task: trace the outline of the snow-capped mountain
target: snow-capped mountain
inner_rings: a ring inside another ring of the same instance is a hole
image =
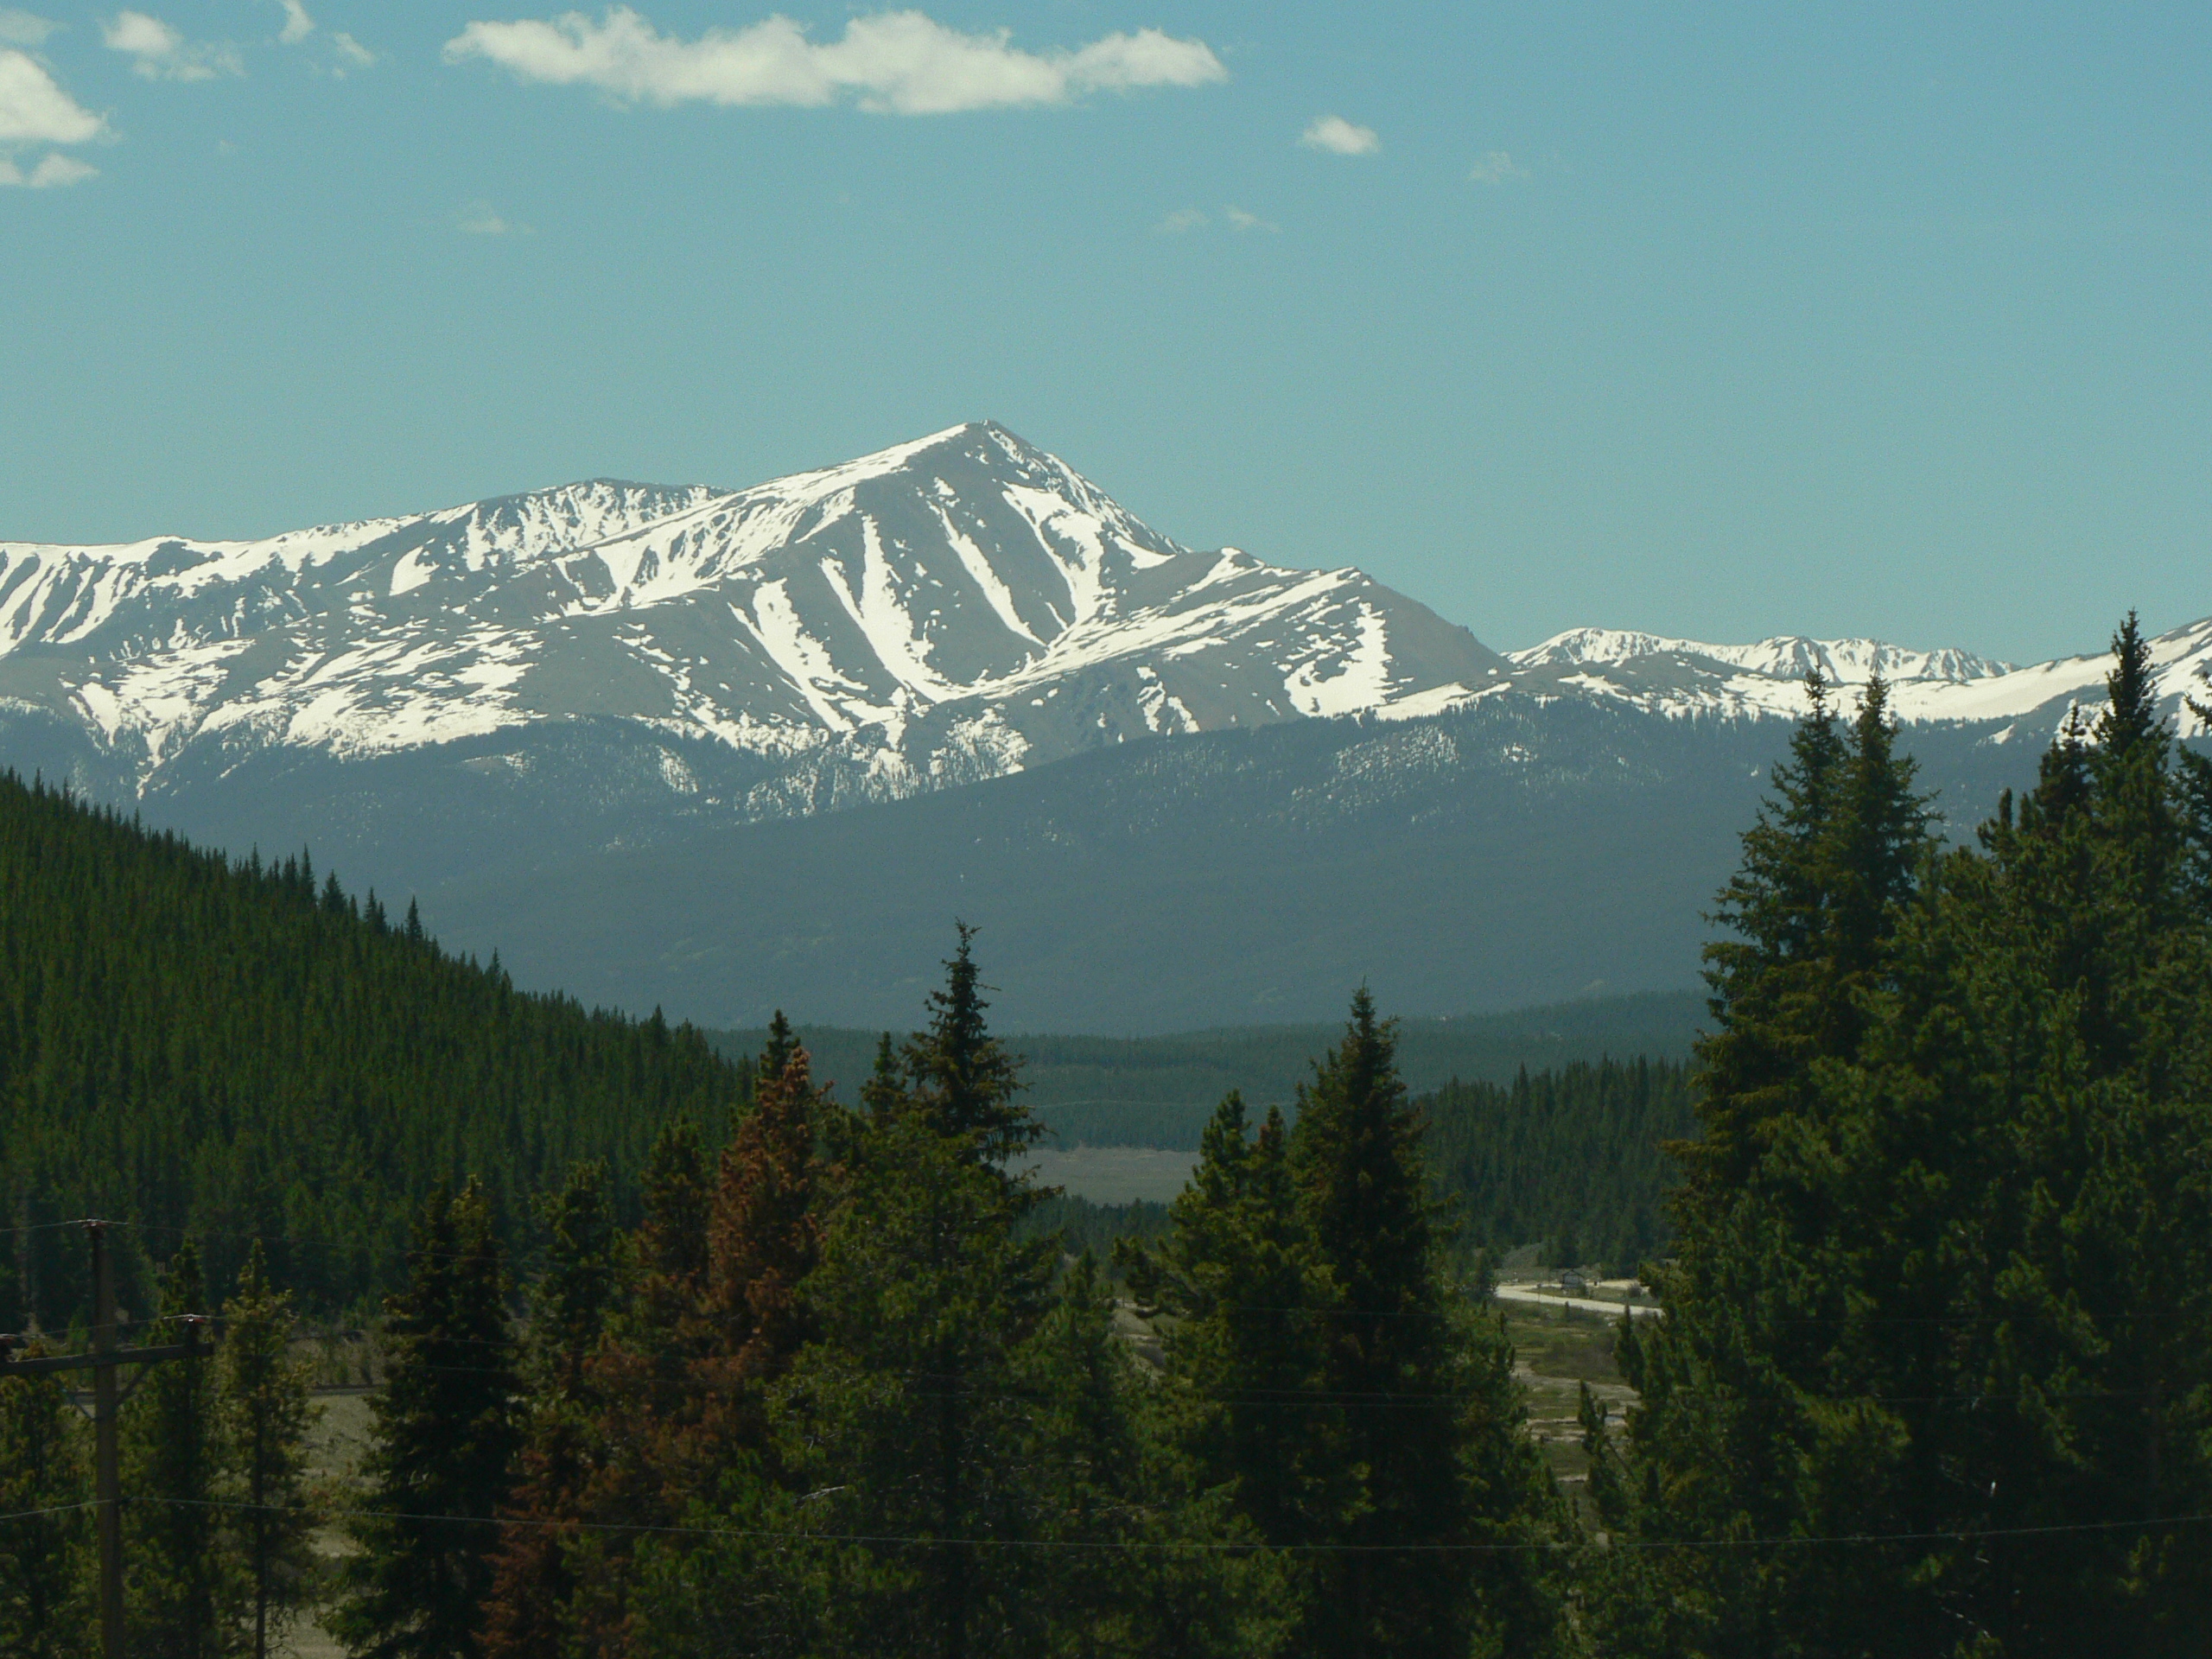
[[[2113,659],[2108,652],[2023,667],[1955,649],[1916,652],[1868,639],[1819,640],[1788,635],[1745,645],[1715,645],[1621,630],[1584,628],[1563,632],[1529,649],[1508,653],[1518,689],[1584,695],[1669,716],[1796,717],[1805,711],[1807,673],[1816,667],[1846,706],[1876,672],[1889,684],[1891,708],[1908,724],[2002,722],[1987,741],[2002,742],[2018,733],[2046,739],[2077,703],[2088,715],[2101,707]],[[2162,705],[2182,735],[2197,735],[2207,728],[2189,702],[2212,701],[2212,618],[2160,634],[2152,643]]]
[[[969,424],[836,467],[738,491],[593,481],[410,517],[327,526],[245,543],[162,538],[118,547],[0,544],[0,711],[80,727],[111,777],[141,795],[279,751],[353,760],[610,717],[657,742],[666,788],[698,795],[700,757],[741,758],[740,816],[777,816],[845,798],[887,798],[1019,769],[1128,738],[1354,712],[1408,717],[1464,702],[1505,678],[1508,666],[1467,632],[1354,570],[1283,569],[1234,550],[1192,551],[1144,525],[1063,463],[993,424]]]

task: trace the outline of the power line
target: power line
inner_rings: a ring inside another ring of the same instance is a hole
[[[601,1533],[928,1548],[1253,1554],[1265,1552],[1305,1554],[1484,1554],[1838,1548],[1913,1542],[1967,1542],[2012,1538],[2084,1535],[2185,1527],[2212,1522],[2212,1514],[2014,1527],[1719,1539],[1629,1539],[1606,1535],[1577,1540],[1373,1544],[1321,1543],[1268,1545],[1255,1541],[1045,1539],[963,1537],[602,1522],[563,1517],[435,1514],[375,1509],[335,1509],[143,1496],[133,1503],[237,1511],[310,1516],[324,1520],[388,1520],[433,1524],[527,1527]],[[77,1504],[0,1516],[0,1522],[92,1506]]]

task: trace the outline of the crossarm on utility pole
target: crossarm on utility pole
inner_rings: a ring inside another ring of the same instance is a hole
[[[99,1557],[99,1611],[103,1659],[125,1659],[123,1545],[122,1541],[118,1373],[120,1365],[205,1358],[208,1351],[200,1343],[203,1318],[187,1316],[182,1343],[130,1349],[118,1344],[112,1268],[104,1221],[86,1220],[94,1284],[93,1346],[90,1354],[14,1358],[16,1338],[0,1338],[0,1379],[14,1374],[88,1370],[93,1370],[96,1487],[95,1503]]]

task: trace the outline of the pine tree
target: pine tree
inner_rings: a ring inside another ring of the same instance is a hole
[[[776,1459],[801,1490],[822,1492],[813,1522],[823,1530],[888,1540],[835,1563],[833,1650],[963,1658],[1013,1652],[1015,1583],[976,1539],[1020,1540],[1029,1535],[1014,1357],[1047,1305],[1052,1243],[1016,1238],[1027,1195],[976,1156],[973,1136],[940,1131],[931,1113],[907,1110],[869,1130],[868,1153],[826,1233],[806,1298],[820,1336],[801,1351],[775,1392]]]
[[[10,1659],[89,1659],[98,1645],[92,1584],[91,1487],[86,1437],[60,1376],[48,1373],[0,1377],[0,1643]],[[35,1342],[19,1351],[22,1357],[38,1357],[45,1349]]]
[[[945,963],[946,986],[929,995],[930,1029],[911,1039],[902,1056],[913,1104],[930,1117],[938,1131],[968,1143],[976,1160],[997,1166],[1027,1150],[1045,1133],[1042,1124],[1016,1098],[1021,1088],[1019,1063],[988,1031],[979,972],[971,955],[976,929],[958,922],[956,957]]]
[[[360,1659],[474,1659],[498,1533],[489,1523],[508,1497],[518,1436],[515,1408],[520,1388],[503,1298],[504,1273],[484,1189],[473,1179],[458,1195],[434,1194],[417,1223],[406,1288],[386,1300],[386,1333],[391,1350],[385,1391],[372,1404],[372,1447],[364,1462],[369,1516],[353,1528],[359,1553],[346,1563],[346,1596],[330,1621],[334,1634]]]
[[[1025,1582],[1015,1601],[1022,1652],[1080,1659],[1124,1654],[1154,1659],[1228,1659],[1270,1651],[1287,1624],[1281,1562],[1256,1549],[1241,1556],[1212,1546],[1249,1536],[1218,1494],[1192,1491],[1157,1416],[1156,1389],[1144,1379],[1115,1325],[1115,1301],[1087,1252],[1064,1274],[1057,1300],[1014,1358],[1015,1387],[1029,1405],[1022,1428],[1020,1468],[1033,1505],[1029,1536],[1073,1548],[1032,1552],[1019,1561]]]
[[[541,1205],[549,1236],[545,1267],[531,1290],[527,1370],[533,1388],[507,1524],[501,1529],[485,1612],[483,1651],[488,1659],[518,1658],[558,1650],[569,1599],[575,1592],[572,1558],[588,1484],[599,1459],[593,1415],[601,1401],[588,1373],[620,1290],[621,1245],[609,1203],[607,1172],[601,1162],[572,1165],[563,1188]]]
[[[264,1253],[257,1239],[248,1255],[235,1293],[226,1306],[219,1377],[220,1404],[232,1462],[232,1490],[238,1505],[232,1526],[242,1580],[239,1599],[245,1626],[245,1650],[254,1659],[266,1659],[315,1587],[315,1560],[311,1540],[318,1520],[308,1500],[306,1437],[317,1413],[309,1398],[310,1370],[289,1356],[294,1319],[290,1296],[271,1287]]]
[[[213,1659],[233,1649],[237,1560],[222,1537],[216,1505],[226,1491],[233,1462],[219,1415],[214,1366],[204,1362],[156,1364],[139,1382],[124,1414],[125,1488],[138,1500],[127,1508],[128,1614],[135,1649],[159,1659]],[[181,1336],[182,1315],[205,1316],[207,1307],[197,1250],[187,1239],[170,1260],[160,1278],[159,1305],[165,1328]]]
[[[1814,683],[1813,711],[1801,725],[1715,917],[1735,934],[1707,948],[1715,1030],[1698,1048],[1700,1141],[1680,1148],[1688,1179],[1672,1198],[1678,1253],[1657,1280],[1669,1313],[1659,1329],[1625,1335],[1619,1350],[1624,1372],[1643,1397],[1630,1416],[1630,1455],[1602,1522],[1656,1544],[1764,1538],[1872,1522],[1910,1482],[1896,1417],[1869,1395],[1914,1390],[1849,1387],[1872,1378],[1866,1366],[1840,1365],[1838,1342],[1862,1350],[1868,1331],[1847,1325],[1852,1284],[1836,1224],[1847,1203],[1895,1217],[1891,1193],[1839,1195],[1829,1145],[1853,1109],[1835,1093],[1836,1070],[1855,1060],[1900,979],[1897,938],[1928,853],[1926,817],[1878,678],[1844,734]],[[1781,1653],[1814,1630],[1850,1652],[1853,1640],[1904,1640],[1912,1617],[1861,1591],[1890,1571],[1877,1550],[1824,1554],[1738,1547],[1667,1551],[1620,1567],[1600,1599],[1600,1624],[1624,1644],[1630,1627],[1650,1630],[1653,1598],[1675,1611],[1662,1623],[1722,1654]],[[1916,1257],[1912,1294],[1925,1294],[1933,1262]]]
[[[1154,1246],[1117,1246],[1115,1263],[1149,1311],[1173,1316],[1165,1350],[1173,1429],[1200,1491],[1220,1491],[1265,1543],[1284,1548],[1322,1542],[1353,1500],[1345,1476],[1344,1409],[1322,1388],[1326,1318],[1336,1291],[1296,1209],[1283,1116],[1273,1108],[1255,1136],[1249,1134],[1241,1093],[1226,1096],[1202,1136],[1201,1155],[1187,1186],[1171,1205],[1172,1231]]]
[[[2203,996],[2212,950],[2190,891],[2187,791],[2177,788],[2143,642],[2126,626],[2094,742],[2070,719],[2044,760],[2037,787],[1965,848],[1928,861],[1853,990],[1859,1026],[1847,1052],[1809,1047],[1738,1188],[1685,1195],[1680,1262],[1662,1281],[1669,1317],[1622,1338],[1622,1369],[1642,1394],[1606,1517],[1648,1545],[1685,1541],[1699,1548],[1623,1553],[1593,1624],[1620,1651],[1758,1654],[2193,1652],[2212,1602],[2204,1553],[2161,1517],[2202,1512],[2212,1498],[2201,1384],[2212,1365],[2212,1186],[2202,1175],[2212,1026]],[[1755,1548],[1751,1539],[1860,1539],[1850,1548]]]
[[[690,1450],[688,1459],[709,1470],[726,1463],[737,1450],[762,1450],[761,1389],[781,1374],[813,1329],[803,1288],[820,1255],[823,1174],[816,1155],[824,1105],[812,1083],[810,1058],[778,1015],[779,1031],[760,1059],[755,1104],[721,1155],[708,1237],[709,1257],[702,1316],[710,1326],[696,1370],[699,1389],[706,1406],[699,1444]]]
[[[1428,1188],[1420,1116],[1411,1109],[1395,1065],[1395,1038],[1363,988],[1355,995],[1345,1036],[1303,1087],[1289,1161],[1299,1212],[1332,1294],[1322,1310],[1320,1388],[1343,1408],[1343,1466],[1356,1497],[1330,1529],[1332,1549],[1319,1557],[1306,1642],[1317,1655],[1351,1656],[1380,1651],[1408,1656],[1465,1654],[1476,1632],[1516,1653],[1535,1653],[1557,1642],[1556,1610],[1541,1577],[1519,1569],[1510,1550],[1491,1558],[1495,1570],[1475,1573],[1438,1545],[1535,1542],[1553,1521],[1549,1484],[1521,1433],[1523,1414],[1511,1376],[1511,1353],[1496,1326],[1468,1319],[1446,1278],[1442,1221]]]

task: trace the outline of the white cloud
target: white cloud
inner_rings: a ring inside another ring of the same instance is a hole
[[[455,227],[465,234],[486,236],[525,235],[534,234],[533,227],[507,219],[495,211],[489,203],[480,200],[467,204],[455,214]]]
[[[1205,227],[1209,222],[1206,213],[1194,208],[1185,208],[1169,213],[1153,228],[1157,234],[1181,234]]]
[[[376,54],[361,45],[349,33],[339,32],[331,35],[332,42],[340,58],[352,67],[363,68],[372,67],[378,60]]]
[[[149,14],[126,10],[102,27],[103,40],[107,48],[131,55],[133,72],[148,79],[204,80],[225,74],[243,74],[243,65],[232,47],[189,41],[176,29]]]
[[[1373,129],[1354,124],[1334,114],[1316,118],[1304,131],[1299,142],[1302,146],[1344,156],[1370,155],[1380,149],[1380,138]]]
[[[45,155],[28,175],[22,175],[12,162],[0,162],[0,184],[19,185],[33,189],[64,188],[99,176],[99,168],[58,150]]]
[[[1224,216],[1232,229],[1240,232],[1260,231],[1279,234],[1281,226],[1232,204],[1224,208]]]
[[[1516,179],[1527,179],[1529,175],[1526,169],[1516,164],[1507,151],[1493,150],[1487,153],[1476,162],[1469,175],[1471,181],[1486,185],[1495,186]]]
[[[623,100],[670,105],[695,100],[725,105],[824,105],[852,94],[865,111],[924,114],[1064,104],[1086,92],[1165,86],[1191,87],[1226,79],[1227,72],[1203,41],[1175,39],[1155,29],[1110,35],[1076,50],[1036,54],[1012,48],[1007,32],[965,35],[911,10],[853,18],[838,41],[816,44],[798,24],[778,14],[740,29],[712,29],[691,42],[661,35],[632,9],[616,5],[596,22],[576,11],[548,21],[472,22],[443,51],[448,63],[480,56],[504,66],[525,82],[591,86]]]
[[[289,45],[297,44],[306,40],[315,32],[316,24],[301,0],[276,0],[285,13],[285,21],[278,36],[280,43]]]
[[[86,142],[101,135],[105,129],[101,118],[80,107],[54,80],[44,67],[22,50],[0,49],[0,145],[37,143],[68,144]]]
[[[12,161],[0,156],[0,187],[39,189],[67,187],[98,176],[98,168],[61,152],[48,152],[27,175]]]
[[[0,7],[0,44],[32,47],[40,45],[62,25],[19,9]]]

